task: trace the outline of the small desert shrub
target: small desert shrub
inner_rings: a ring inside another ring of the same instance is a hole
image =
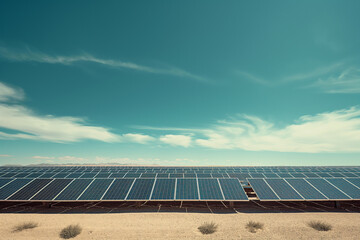
[[[332,229],[332,226],[331,225],[324,222],[318,221],[312,221],[308,223],[308,227],[309,226],[318,231],[328,231]]]
[[[255,233],[257,232],[257,230],[262,229],[263,229],[264,224],[260,222],[250,221],[246,224],[246,228],[250,231],[248,232]]]
[[[81,226],[77,225],[70,225],[62,229],[59,235],[60,235],[60,237],[64,239],[68,239],[73,238],[80,234],[82,230]]]
[[[38,225],[38,223],[34,222],[25,222],[17,225],[13,228],[13,232],[18,232],[28,229],[36,228]]]
[[[213,222],[207,223],[206,221],[205,223],[198,227],[199,231],[203,234],[211,234],[217,231],[217,229],[218,225]]]

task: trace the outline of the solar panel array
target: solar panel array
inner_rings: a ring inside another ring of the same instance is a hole
[[[244,186],[249,186],[254,190],[259,200],[264,201],[293,201],[316,200],[360,200],[360,167],[152,167],[118,166],[61,166],[53,167],[0,167],[0,201],[122,201],[126,200],[137,201],[161,200],[170,201],[200,200],[207,201],[247,201],[248,197],[244,190]]]

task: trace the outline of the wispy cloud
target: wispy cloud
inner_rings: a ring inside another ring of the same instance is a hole
[[[7,102],[13,100],[23,100],[24,98],[24,92],[20,89],[12,87],[9,86],[1,82],[0,83],[0,102]]]
[[[307,80],[315,80],[319,77],[333,73],[340,70],[340,69],[344,67],[345,63],[345,61],[342,61],[335,63],[325,66],[319,67],[307,72],[299,73],[292,75],[283,77],[283,81],[286,82],[298,81]]]
[[[0,103],[0,127],[11,131],[11,133],[3,131],[0,131],[0,139],[20,139],[37,140],[55,142],[75,142],[88,139],[106,142],[131,142],[144,144],[155,139],[149,135],[129,133],[121,135],[112,133],[109,128],[89,125],[83,118],[64,116],[41,115],[34,112],[30,109],[22,105],[10,103],[12,99],[24,100],[24,94],[22,90],[13,88],[5,84],[0,82],[0,98],[3,103]]]
[[[353,108],[318,114],[313,116],[307,115],[301,117],[294,123],[279,129],[274,124],[253,116],[249,116],[243,115],[239,120],[223,121],[211,128],[204,134],[205,138],[201,137],[196,140],[196,143],[201,146],[222,149],[240,149],[252,151],[302,152],[312,153],[327,152],[360,152],[360,109],[356,107],[351,107]]]
[[[141,134],[135,133],[137,134],[131,133],[126,133],[128,134],[123,134],[122,137],[125,141],[129,142],[133,142],[143,144],[145,144],[155,140],[155,138],[148,135]]]
[[[280,86],[288,84],[296,84],[300,88],[314,88],[319,89],[323,92],[328,93],[344,93],[349,94],[360,93],[360,68],[357,63],[349,64],[349,60],[343,60],[329,65],[316,68],[310,71],[295,74],[287,76],[279,77],[278,80],[270,81],[255,76],[255,75],[248,73],[244,71],[236,71],[236,74],[242,77],[258,84],[272,86]]]
[[[229,120],[222,120],[207,128],[192,130],[188,128],[152,128],[152,130],[165,131],[170,133],[160,137],[160,141],[168,144],[189,147],[194,147],[198,146],[216,149],[240,149],[250,151],[298,152],[307,153],[336,152],[360,152],[360,107],[352,107],[348,109],[343,109],[331,112],[320,113],[315,115],[306,115],[302,116],[291,124],[281,127],[277,127],[276,124],[267,121],[255,116],[243,115],[239,115]],[[175,130],[178,134],[175,135],[171,134]],[[182,135],[178,133],[185,133],[188,135]]]
[[[34,51],[28,48],[21,50],[16,50],[3,47],[0,47],[0,57],[9,60],[19,62],[33,62],[53,64],[72,65],[78,62],[90,62],[114,68],[128,69],[136,71],[146,72],[156,74],[161,74],[187,78],[195,80],[205,82],[209,81],[204,77],[191,73],[180,68],[172,67],[162,68],[158,68],[141,65],[136,63],[117,60],[99,58],[87,53],[84,53],[79,55],[67,56],[55,55],[51,55],[37,51]]]
[[[254,82],[258,84],[265,85],[270,85],[270,82],[253,74],[240,70],[235,70],[235,74],[244,79],[247,80]]]
[[[182,135],[177,135],[167,134],[169,135],[164,135],[159,138],[160,141],[167,144],[175,146],[189,147],[191,143],[191,138],[190,136]]]
[[[4,154],[0,154],[0,157],[6,157],[7,158],[8,157],[12,157],[12,155]]]
[[[324,92],[329,93],[360,93],[360,68],[352,67],[351,67],[344,70],[340,73],[334,76],[331,76],[327,78],[320,78],[309,86],[310,87],[314,87],[322,89]]]

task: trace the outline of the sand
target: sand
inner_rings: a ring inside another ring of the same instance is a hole
[[[224,214],[192,213],[145,213],[141,213],[79,214],[18,214],[14,213],[6,214],[0,214],[0,239],[8,240],[15,239],[32,240],[30,239],[42,240],[59,239],[59,233],[62,228],[70,224],[80,224],[83,228],[82,233],[73,239],[94,239],[98,240],[105,239],[228,239],[306,239],[360,239],[360,213],[331,213],[327,212],[321,213],[246,213]],[[320,220],[329,223],[333,226],[333,230],[326,232],[320,232],[308,227],[306,223],[311,220]],[[205,222],[213,221],[219,225],[217,232],[211,235],[202,235],[197,229],[198,226]],[[35,221],[40,225],[36,228],[13,233],[12,229],[16,224],[28,221]],[[264,229],[260,230],[256,233],[251,233],[246,230],[245,225],[250,220],[264,222]]]

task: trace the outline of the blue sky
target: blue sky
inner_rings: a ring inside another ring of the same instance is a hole
[[[360,1],[282,1],[109,1],[103,3],[92,1],[26,2],[1,1],[0,6],[0,164],[69,163],[99,163],[182,165],[358,165],[360,157],[360,43]]]

